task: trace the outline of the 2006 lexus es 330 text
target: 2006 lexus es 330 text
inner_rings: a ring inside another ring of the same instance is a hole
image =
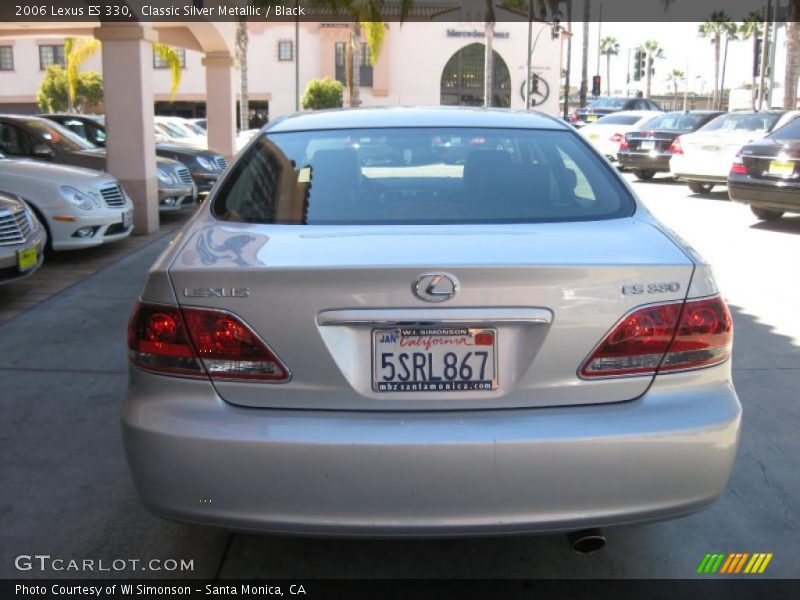
[[[353,110],[302,114],[271,122],[235,160],[206,203],[153,266],[128,328],[131,377],[122,417],[125,446],[136,487],[147,507],[158,515],[235,529],[318,534],[373,535],[436,535],[560,531],[669,518],[705,508],[723,493],[736,453],[741,411],[731,380],[732,319],[706,263],[649,214],[618,174],[570,127],[542,114],[442,108]]]

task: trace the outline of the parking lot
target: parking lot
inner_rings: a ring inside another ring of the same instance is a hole
[[[708,510],[679,520],[607,530],[608,546],[601,552],[584,556],[572,553],[562,535],[440,540],[352,540],[299,538],[244,534],[164,521],[141,508],[125,465],[118,421],[127,375],[125,333],[127,320],[147,269],[171,237],[166,234],[182,220],[173,216],[159,234],[102,247],[76,258],[79,266],[59,256],[27,280],[5,286],[0,293],[0,373],[3,391],[0,406],[0,479],[5,483],[0,505],[4,530],[0,571],[2,577],[58,577],[87,575],[73,572],[19,572],[13,565],[18,554],[46,554],[67,559],[182,559],[194,561],[191,573],[126,570],[94,573],[90,576],[262,577],[477,577],[486,578],[573,577],[690,578],[707,552],[774,552],[766,577],[800,578],[798,527],[800,520],[800,436],[796,435],[800,414],[800,320],[796,315],[800,300],[800,217],[789,216],[773,223],[759,222],[746,207],[728,202],[724,186],[704,195],[692,195],[686,186],[660,177],[640,182],[626,174],[648,207],[712,263],[721,287],[735,318],[734,381],[744,409],[742,440],[732,477],[724,497]]]

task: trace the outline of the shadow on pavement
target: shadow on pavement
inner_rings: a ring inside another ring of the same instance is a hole
[[[759,221],[749,227],[752,229],[783,233],[795,234],[796,235],[800,234],[800,216],[790,217],[785,215],[781,218],[774,221]]]

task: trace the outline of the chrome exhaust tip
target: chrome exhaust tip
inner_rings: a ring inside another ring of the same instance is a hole
[[[567,538],[571,548],[576,552],[582,554],[589,554],[600,550],[604,548],[606,541],[605,537],[600,529],[587,529],[574,532],[568,534]]]

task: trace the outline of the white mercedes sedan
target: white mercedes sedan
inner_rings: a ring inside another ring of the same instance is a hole
[[[726,185],[728,175],[740,149],[746,144],[764,137],[771,132],[800,117],[800,111],[739,111],[720,115],[693,133],[684,134],[675,139],[671,146],[670,170],[674,178],[687,183],[693,193],[706,193],[711,191],[715,185]]]
[[[250,531],[375,536],[432,536],[561,531],[575,533],[576,549],[598,548],[598,527],[671,518],[708,507],[724,492],[736,452],[742,412],[731,379],[732,320],[707,263],[649,214],[619,174],[569,125],[542,114],[455,108],[413,109],[395,108],[312,112],[273,120],[232,164],[207,201],[152,267],[128,326],[130,380],[121,420],[129,467],[144,505],[163,517]]]

